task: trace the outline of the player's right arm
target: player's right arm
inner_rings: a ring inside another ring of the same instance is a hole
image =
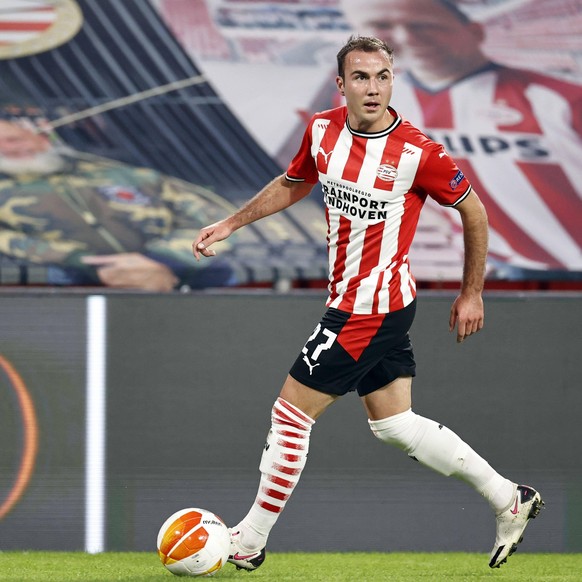
[[[196,239],[192,245],[194,255],[198,261],[201,256],[210,257],[215,255],[215,251],[209,248],[214,243],[225,239],[240,228],[289,207],[308,195],[315,185],[301,181],[289,181],[284,173],[272,181],[237,211],[228,217],[201,229]]]

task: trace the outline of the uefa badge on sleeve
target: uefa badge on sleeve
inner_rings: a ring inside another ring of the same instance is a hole
[[[449,183],[450,186],[452,190],[456,190],[456,189],[460,183],[464,178],[464,174],[460,169],[455,176]]]

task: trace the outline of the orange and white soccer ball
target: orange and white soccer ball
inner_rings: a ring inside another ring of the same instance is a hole
[[[164,566],[171,572],[180,576],[200,577],[211,576],[218,572],[227,561],[230,548],[230,536],[227,526],[217,515],[207,510],[198,508],[187,508],[179,511],[170,516],[161,527],[157,539],[158,554]]]

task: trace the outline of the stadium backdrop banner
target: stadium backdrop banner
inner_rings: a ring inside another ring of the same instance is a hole
[[[37,108],[65,144],[92,154],[114,158],[133,165],[152,167],[164,173],[208,188],[227,206],[241,202],[288,165],[311,115],[342,103],[335,89],[335,53],[356,26],[337,0],[316,0],[239,2],[234,0],[102,0],[67,0],[62,2],[11,0],[3,8],[0,23],[0,104],[6,117]],[[575,0],[455,0],[467,17],[483,26],[486,36],[481,50],[493,63],[483,76],[475,74],[455,86],[430,95],[410,83],[397,58],[394,106],[448,149],[477,188],[489,211],[491,230],[490,275],[505,279],[582,273],[582,222],[580,160],[582,153],[582,48],[582,6]],[[284,278],[320,279],[325,276],[324,222],[321,195],[318,188],[311,197],[282,215],[248,229],[248,242],[238,261],[247,260],[248,282]],[[461,274],[462,238],[456,213],[429,202],[423,211],[411,256],[417,278],[424,280],[458,280]],[[263,250],[262,267],[247,258]],[[430,119],[435,110],[449,112],[447,119]],[[482,96],[474,112],[475,94]]]

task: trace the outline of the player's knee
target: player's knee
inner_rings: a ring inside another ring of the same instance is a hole
[[[402,413],[380,420],[369,420],[369,424],[373,434],[382,442],[398,447],[409,454],[414,447],[414,443],[416,431],[415,426],[415,422],[417,415],[410,409]]]
[[[403,413],[378,421],[369,421],[373,434],[383,442],[396,446],[404,451],[412,458],[446,476],[459,473],[468,447],[455,433],[446,427],[434,421],[416,414],[409,410]]]

